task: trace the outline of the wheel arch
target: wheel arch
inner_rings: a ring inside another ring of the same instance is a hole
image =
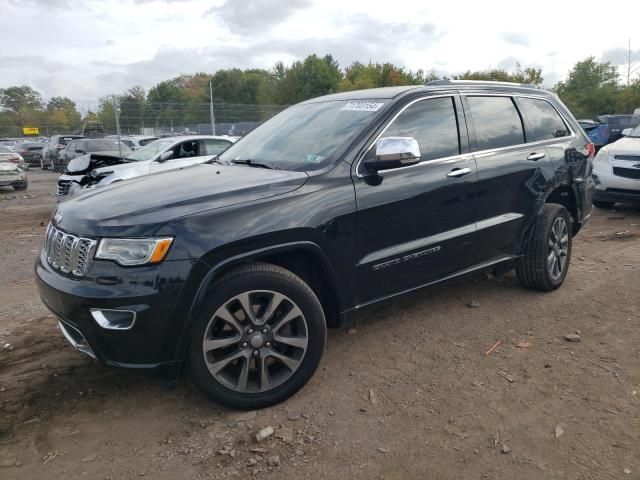
[[[544,200],[540,205],[538,215],[541,211],[545,204],[553,203],[562,205],[567,209],[572,221],[572,235],[575,236],[580,229],[582,224],[580,220],[580,212],[576,193],[572,187],[568,185],[556,185],[553,189],[549,191]]]
[[[189,335],[193,324],[212,287],[218,279],[230,270],[244,264],[259,262],[277,265],[290,271],[303,279],[319,297],[324,312],[328,327],[339,327],[341,323],[340,313],[343,309],[343,299],[339,292],[337,276],[327,256],[320,246],[311,241],[295,241],[246,251],[228,256],[221,255],[224,259],[214,263],[213,265],[207,264],[209,268],[200,282],[195,295],[188,309],[187,319],[178,347],[177,358],[181,361],[186,353]]]

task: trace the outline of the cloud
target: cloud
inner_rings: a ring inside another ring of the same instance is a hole
[[[233,32],[244,33],[254,33],[266,30],[284,21],[291,16],[298,10],[311,6],[311,0],[290,0],[287,2],[274,2],[270,0],[226,0],[221,6],[208,8],[204,13],[204,16],[213,16],[221,19],[224,24]]]
[[[501,38],[506,42],[515,45],[530,46],[530,42],[528,37],[529,36],[523,33],[513,32],[506,32],[501,34]]]
[[[515,57],[511,56],[505,58],[498,63],[497,68],[508,71],[516,69],[519,64],[520,64],[519,60]]]
[[[627,48],[615,48],[604,51],[602,55],[602,61],[609,62],[613,65],[627,65],[628,61],[628,56],[629,52]],[[631,64],[640,62],[640,50],[631,50]]]

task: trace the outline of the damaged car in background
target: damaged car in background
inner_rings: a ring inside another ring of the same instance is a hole
[[[178,169],[206,162],[213,159],[238,140],[234,137],[198,135],[186,137],[163,138],[155,141],[125,157],[112,153],[89,154],[80,156],[70,161],[64,173],[58,178],[57,193],[59,201],[89,189],[155,173]]]
[[[28,181],[25,171],[16,163],[4,160],[0,156],[0,187],[5,187],[10,186],[16,191],[23,191],[27,189]]]

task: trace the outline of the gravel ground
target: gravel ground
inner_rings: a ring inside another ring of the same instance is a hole
[[[640,479],[640,209],[594,210],[591,222],[575,240],[571,268],[563,288],[545,295],[521,289],[513,273],[498,279],[480,273],[425,290],[385,308],[365,312],[352,329],[330,332],[324,360],[312,381],[292,399],[273,408],[247,413],[228,411],[208,402],[183,379],[176,390],[166,391],[156,382],[125,371],[109,369],[73,350],[58,331],[55,318],[41,305],[33,280],[32,264],[41,246],[43,232],[55,202],[55,174],[30,170],[30,189],[23,193],[0,188],[0,451],[0,479],[107,479],[280,478],[425,479]],[[256,432],[271,426],[275,433],[257,444]],[[580,342],[566,341],[569,334],[579,334]]]

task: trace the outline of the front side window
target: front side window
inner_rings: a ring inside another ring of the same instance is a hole
[[[195,157],[200,155],[198,152],[199,148],[198,141],[186,141],[174,147],[174,154],[173,159],[186,158]]]
[[[420,147],[421,161],[437,159],[460,154],[459,135],[455,109],[452,96],[421,100],[409,106],[390,124],[381,137],[412,137],[416,139]]]
[[[476,136],[477,150],[485,150],[524,144],[524,133],[520,117],[511,98],[499,96],[469,96],[467,100]]]
[[[565,123],[553,106],[547,101],[542,99],[526,98],[523,97],[516,100],[519,108],[525,120],[527,141],[532,142],[557,138],[568,136],[570,133]]]

